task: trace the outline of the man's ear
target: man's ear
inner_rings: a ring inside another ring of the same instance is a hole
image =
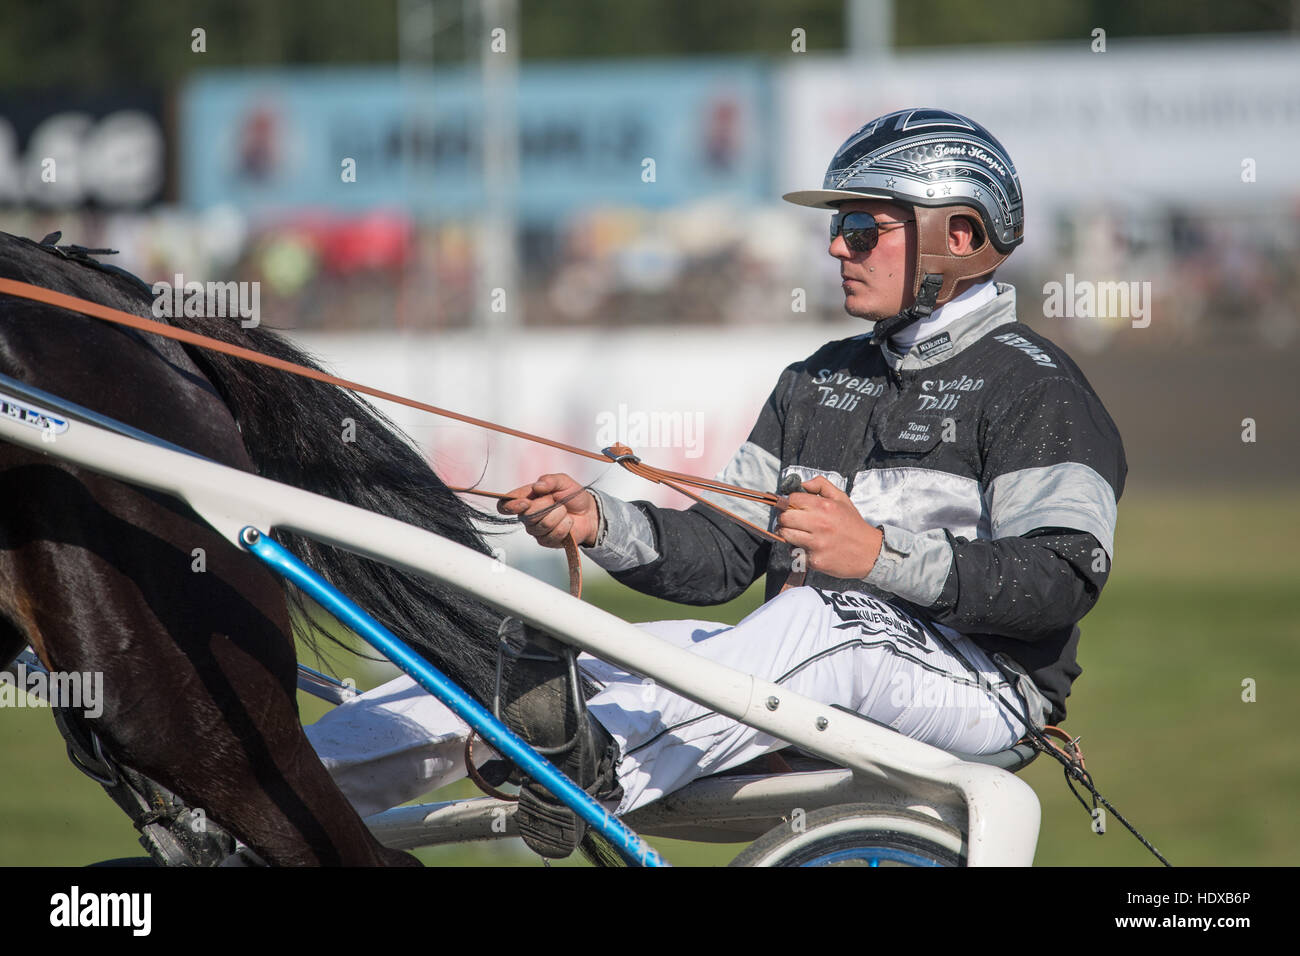
[[[984,240],[982,234],[975,224],[967,216],[955,216],[949,221],[948,238],[949,253],[961,256],[968,255],[980,247]]]

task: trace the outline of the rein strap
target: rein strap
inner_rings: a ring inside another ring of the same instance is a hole
[[[472,425],[552,447],[592,460],[617,463],[633,474],[664,485],[714,509],[765,537],[784,543],[784,539],[687,490],[687,485],[710,491],[751,500],[779,508],[784,508],[784,497],[713,480],[660,469],[644,464],[623,445],[615,445],[603,452],[596,452],[449,410],[328,374],[320,370],[290,362],[97,303],[17,280],[0,277],[0,293],[38,302],[214,351]]]

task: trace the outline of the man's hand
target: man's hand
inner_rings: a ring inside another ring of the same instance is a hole
[[[853,580],[864,578],[872,569],[881,549],[883,533],[864,519],[846,494],[821,475],[803,483],[804,493],[796,492],[789,496],[789,505],[779,516],[777,524],[782,536],[791,546],[803,550],[807,568],[838,578]]]
[[[520,516],[527,532],[545,547],[561,548],[571,532],[579,544],[588,547],[594,545],[598,528],[599,515],[594,497],[571,477],[565,474],[542,475],[535,483],[509,491],[507,498],[498,502],[499,513]],[[540,517],[529,517],[545,511]]]

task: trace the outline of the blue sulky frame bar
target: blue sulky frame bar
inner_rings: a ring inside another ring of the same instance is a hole
[[[266,534],[251,526],[244,528],[240,538],[245,548],[276,572],[299,587],[346,626],[364,639],[468,724],[495,749],[575,811],[600,834],[608,839],[630,865],[667,866],[666,862],[639,837],[505,726],[502,722],[368,614]]]

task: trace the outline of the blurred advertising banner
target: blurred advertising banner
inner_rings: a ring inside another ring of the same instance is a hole
[[[44,91],[0,93],[0,204],[67,209],[86,207],[126,209],[149,205],[167,198],[169,155],[161,95],[147,92],[69,93]]]
[[[181,100],[183,199],[193,208],[228,203],[259,212],[305,206],[347,208],[394,206],[434,215],[470,216],[483,207],[481,83],[477,70],[401,71],[394,69],[341,70],[227,71],[202,74],[187,86]],[[527,221],[555,220],[579,207],[603,204],[662,207],[704,196],[765,194],[771,167],[766,78],[757,64],[710,62],[523,66],[515,96],[519,149],[518,211]]]
[[[1069,47],[973,48],[900,55],[876,67],[833,59],[803,59],[783,69],[778,87],[784,162],[777,182],[782,191],[819,185],[835,149],[855,130],[876,116],[911,106],[939,106],[965,114],[988,128],[1007,148],[1020,173],[1029,217],[1048,209],[1096,203],[1151,205],[1266,204],[1300,196],[1294,158],[1300,151],[1300,43],[1284,40],[1133,42],[1112,35],[1104,52],[1092,52],[1087,36]]]

